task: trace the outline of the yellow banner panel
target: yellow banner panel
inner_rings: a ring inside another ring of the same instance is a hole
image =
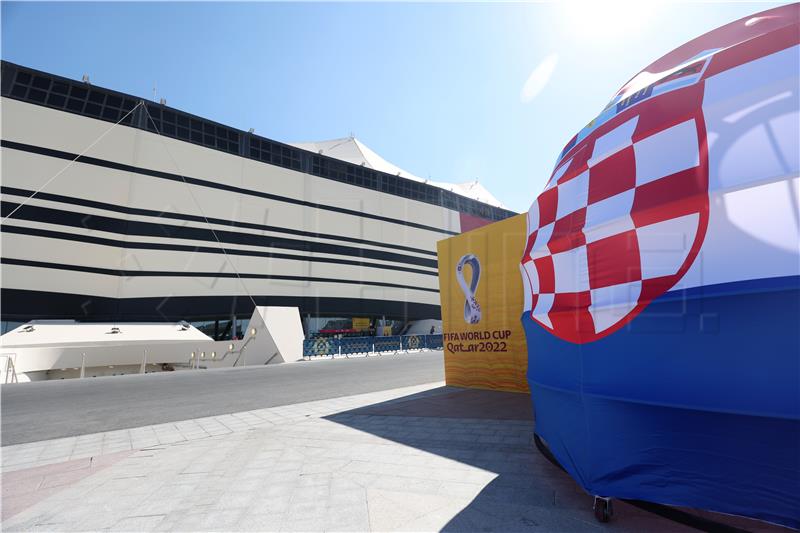
[[[370,326],[370,318],[352,318],[352,329],[359,331],[364,331],[369,330]]]
[[[526,242],[526,215],[522,214],[438,242],[438,255],[446,381],[448,385],[510,391],[529,392],[526,377],[528,355],[524,332],[521,323],[523,292],[519,266]]]

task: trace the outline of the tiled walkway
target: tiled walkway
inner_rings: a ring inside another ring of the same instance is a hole
[[[591,500],[569,477],[546,461],[531,444],[532,426],[528,396],[447,388],[439,383],[164,425],[3,448],[3,531],[171,530],[176,531],[238,530],[273,531],[585,531],[609,529],[624,531],[685,531],[681,526],[620,503],[611,524],[597,524],[590,510]],[[729,519],[741,528],[777,530],[751,521]]]
[[[124,451],[136,450],[157,445],[173,444],[243,431],[256,427],[273,425],[296,421],[311,416],[318,417],[394,398],[399,394],[412,394],[442,386],[443,382],[406,388],[270,408],[134,428],[2,447],[2,471],[5,472]]]

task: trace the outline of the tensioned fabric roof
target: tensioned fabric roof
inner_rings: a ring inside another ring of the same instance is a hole
[[[490,205],[506,209],[508,208],[498,200],[476,180],[456,184],[444,182],[438,182],[421,178],[387,161],[353,136],[343,138],[313,142],[287,143],[299,148],[315,152],[354,164],[365,166],[372,169],[432,185]]]

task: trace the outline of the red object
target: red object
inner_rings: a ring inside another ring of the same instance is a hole
[[[585,343],[607,336],[625,325],[654,299],[673,287],[693,262],[702,244],[708,222],[708,170],[705,123],[701,111],[703,84],[697,83],[626,108],[590,133],[568,152],[562,164],[554,171],[547,189],[536,199],[528,215],[529,238],[523,263],[533,299],[531,317],[555,336],[574,343]],[[685,257],[672,272],[657,272],[642,265],[640,241],[651,247],[659,242],[658,232],[670,221],[694,227],[694,241],[683,243]],[[593,308],[617,302],[630,302],[617,317],[600,324]],[[685,147],[676,162],[660,155],[676,146]]]
[[[350,328],[351,329],[323,329],[319,330],[319,334],[331,335],[344,334],[354,333],[358,331],[358,330]]]
[[[479,228],[486,225],[490,224],[492,221],[472,215],[464,213],[459,213],[460,217],[460,225],[462,233],[468,231]]]

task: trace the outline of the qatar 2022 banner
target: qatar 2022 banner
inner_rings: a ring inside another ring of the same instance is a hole
[[[523,392],[529,391],[526,376],[528,353],[523,329],[519,318],[523,310],[523,290],[519,267],[519,257],[524,250],[526,242],[526,216],[520,215],[438,242],[440,291],[442,310],[446,380],[448,385]]]

